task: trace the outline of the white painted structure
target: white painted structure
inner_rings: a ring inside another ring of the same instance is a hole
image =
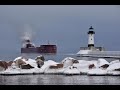
[[[95,52],[99,52],[104,51],[104,48],[102,47],[95,47],[94,39],[95,31],[92,31],[95,29],[91,26],[89,29],[88,34],[87,32],[88,36],[88,47],[80,47],[80,51],[76,54],[79,55],[83,55],[81,56],[86,55],[87,55],[92,52],[95,51]]]
[[[95,47],[94,44],[94,36],[95,32],[93,30],[92,25],[89,29],[88,34],[88,47],[80,47],[80,51],[78,53],[77,51],[77,56],[93,57],[106,58],[113,58],[120,59],[120,51],[104,51],[106,50],[102,47]]]
[[[93,30],[92,25],[89,29],[88,34],[88,47],[94,47],[94,36],[95,32]]]

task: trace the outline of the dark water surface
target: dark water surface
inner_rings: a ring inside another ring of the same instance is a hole
[[[68,76],[62,75],[16,75],[14,76],[0,76],[0,85],[120,85],[120,76],[95,76],[79,75]]]

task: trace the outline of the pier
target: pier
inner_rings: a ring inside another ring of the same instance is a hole
[[[81,57],[92,57],[105,58],[111,58],[120,59],[120,51],[89,51],[88,54],[79,54],[76,56]]]

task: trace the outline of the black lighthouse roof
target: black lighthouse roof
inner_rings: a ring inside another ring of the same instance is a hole
[[[91,26],[89,29],[88,34],[94,34],[96,33],[92,30],[95,29]]]

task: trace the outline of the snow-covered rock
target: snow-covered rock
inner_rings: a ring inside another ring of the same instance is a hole
[[[94,61],[81,60],[77,60],[80,62],[72,65],[75,67],[77,67],[78,70],[83,74],[87,74],[87,73],[89,70],[89,65],[94,64],[97,68],[97,61],[93,60]]]
[[[73,60],[74,60],[76,59],[69,57],[67,57],[63,59],[61,63],[62,63],[64,68],[69,67],[67,66],[72,66],[73,64]]]
[[[28,74],[40,74],[44,72],[43,70],[39,68],[27,69],[22,69],[18,68],[12,69],[14,68],[8,68],[7,70],[0,72],[0,74],[14,75],[15,73],[15,75]]]
[[[16,58],[12,61],[15,61],[19,59],[24,59],[22,58],[24,57],[20,56]]]
[[[12,66],[8,68],[13,68],[14,69],[18,68],[18,65],[17,67],[14,61],[11,65]]]
[[[120,71],[116,71],[112,70],[113,71],[107,71],[107,74],[110,75],[120,75]]]
[[[33,59],[29,59],[25,61],[26,64],[30,64],[32,67],[37,68],[37,65],[35,60]]]
[[[109,62],[102,58],[99,58],[97,63],[98,63],[99,68],[100,67],[104,65],[109,65]]]
[[[45,61],[43,66],[40,68],[44,70],[48,68],[47,67],[51,66],[49,65],[54,65],[58,64],[58,63],[52,60],[47,60],[49,61]]]
[[[6,70],[8,67],[8,65],[6,61],[0,61],[0,71]]]
[[[111,63],[109,67],[107,69],[107,73],[110,75],[120,75],[120,62],[116,60],[117,61],[111,62]]]
[[[119,63],[120,61],[118,60],[113,60],[115,61],[111,61],[110,64],[110,65],[115,63]]]
[[[44,71],[45,74],[62,74],[64,70],[64,68],[52,69],[51,70],[48,66]]]
[[[118,63],[114,63],[110,65],[107,69],[107,70],[111,71],[117,69],[119,69],[120,67],[120,62]]]
[[[10,74],[8,75],[20,74],[20,68],[12,69],[13,68],[9,68],[5,70],[6,71],[0,72],[0,74]]]
[[[65,58],[59,63],[52,60],[46,60],[41,68],[38,68],[37,65],[36,60],[29,58],[30,59],[26,59],[21,56],[16,58],[11,62],[9,66],[6,70],[2,70],[4,69],[0,67],[1,71],[0,70],[0,74],[11,74],[9,75],[16,74],[39,74],[43,73],[48,74],[59,74],[72,75],[79,74],[83,73],[81,74],[96,75],[120,75],[120,61],[118,60],[111,61],[110,63],[105,60],[106,59],[100,58],[97,60],[90,60],[92,61],[84,60],[77,60],[71,57],[67,57]],[[17,66],[17,64],[16,63],[20,60],[21,60],[25,63],[21,65],[28,65],[28,64],[33,67],[35,68],[23,68],[23,69]],[[104,69],[103,65],[108,65],[108,67]],[[76,60],[76,63],[73,62]]]
[[[22,69],[20,70],[20,74],[40,74],[44,72],[42,69],[36,68],[32,68],[34,69]]]
[[[56,74],[60,74],[63,73],[64,67],[63,69],[63,64],[53,64],[55,65],[51,65],[45,69],[44,73],[48,73],[51,74],[49,73],[54,74],[52,73]]]
[[[89,70],[87,74],[90,75],[106,75],[107,74],[107,70],[104,70],[100,68],[97,68]]]
[[[63,74],[68,75],[79,75],[80,73],[80,72],[77,68],[73,66],[70,66],[66,68],[65,69],[63,72]]]
[[[0,71],[4,71],[5,69],[5,68],[0,66]]]
[[[44,72],[45,71],[41,68],[33,68],[33,74],[43,74]]]
[[[83,64],[83,62],[78,64],[73,64],[74,67],[78,67],[76,68],[80,71],[79,72],[83,73],[87,73],[89,69],[88,66],[89,66],[89,62],[88,64],[87,60],[85,64],[85,60]]]

